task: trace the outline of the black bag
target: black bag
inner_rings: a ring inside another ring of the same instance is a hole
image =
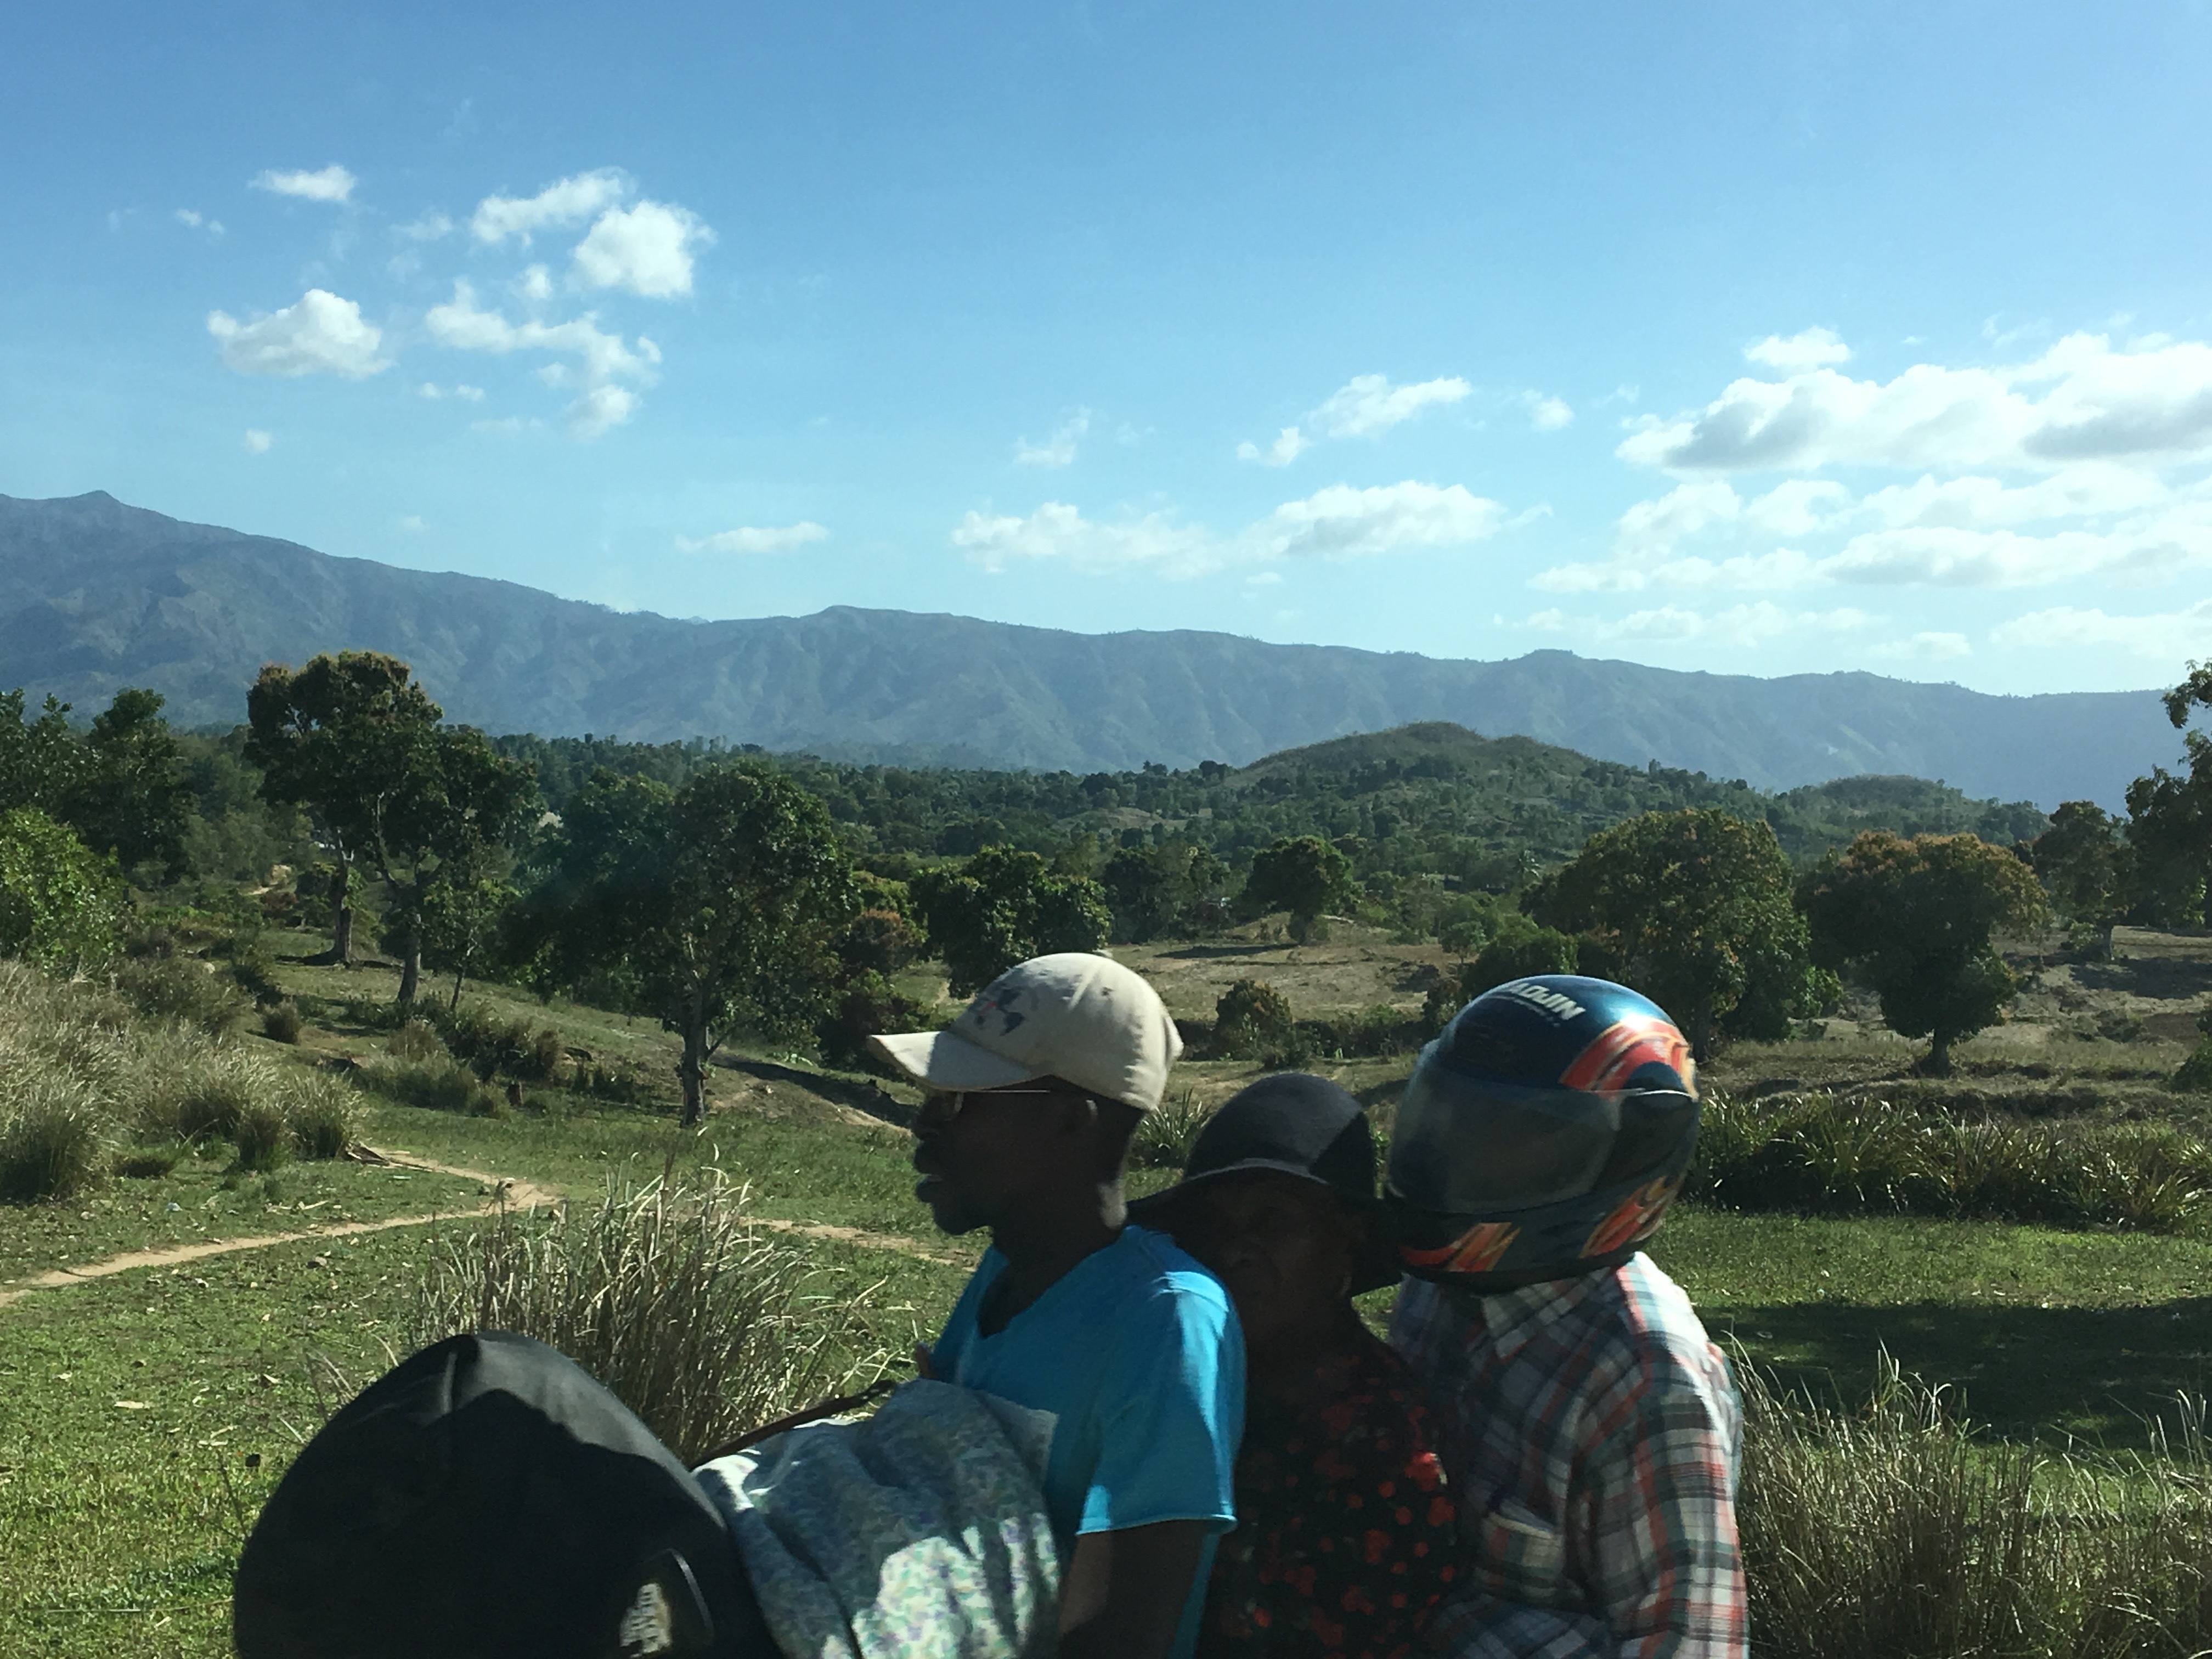
[[[234,1638],[240,1659],[776,1659],[728,1531],[691,1473],[601,1385],[557,1352],[524,1336],[483,1332],[453,1337],[415,1354],[353,1399],[307,1446],[270,1498],[240,1558],[234,1590]]]

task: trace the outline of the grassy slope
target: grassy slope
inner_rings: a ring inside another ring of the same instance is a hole
[[[319,1353],[357,1382],[402,1346],[427,1228],[301,1243],[37,1293],[0,1312],[0,1652],[222,1654],[224,1577],[255,1504],[323,1408],[311,1378]],[[2212,1246],[2194,1241],[1911,1221],[1808,1219],[1686,1212],[1672,1219],[1655,1253],[1744,1356],[1818,1392],[1863,1389],[1881,1346],[1929,1378],[1964,1384],[1972,1413],[2008,1433],[2082,1433],[2126,1444],[2177,1389],[2202,1389],[2212,1337]],[[370,1104],[364,1129],[370,1142],[588,1194],[614,1173],[696,1179],[712,1166],[750,1184],[760,1214],[915,1237],[934,1255],[964,1259],[973,1243],[933,1238],[911,1194],[903,1133],[869,1115],[899,1104],[869,1084],[752,1055],[715,1075],[716,1114],[701,1133],[680,1132],[668,1117],[543,1091],[538,1109],[495,1121]],[[187,1237],[283,1230],[326,1189],[355,1216],[479,1201],[473,1184],[345,1167],[296,1167],[279,1178],[280,1201],[252,1181],[226,1192],[216,1164],[187,1162],[169,1176],[119,1184],[69,1208],[0,1212],[1,1278],[55,1261],[90,1260],[171,1226]],[[961,1268],[890,1251],[819,1241],[820,1295],[862,1308],[861,1345],[894,1354],[933,1328],[958,1289]],[[547,1011],[486,988],[504,1011],[558,1024],[570,1041],[641,1064],[665,1062],[669,1040],[647,1026],[586,1010]],[[1402,965],[1374,957],[1314,963],[1313,988],[1343,983],[1349,1005],[1382,999]],[[386,994],[383,975],[284,967],[294,989],[323,998]],[[303,1060],[326,1051],[373,1052],[379,1038],[339,1025],[313,1030]],[[1352,1085],[1386,1097],[1405,1060],[1334,1066]],[[1186,1079],[1204,1099],[1225,1095],[1249,1068],[1208,1063]],[[1288,953],[1267,951],[1220,967],[1279,974]],[[1869,1041],[1854,1065],[1880,1060],[1882,1044]],[[1350,983],[1364,967],[1379,995]],[[1808,1058],[1791,1044],[1772,1063]]]

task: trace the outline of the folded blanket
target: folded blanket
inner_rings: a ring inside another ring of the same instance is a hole
[[[788,1659],[1016,1659],[1051,1651],[1056,1638],[1060,1566],[1041,1484],[1054,1419],[950,1383],[917,1379],[895,1390],[871,1419],[808,1424],[696,1471],[729,1524],[770,1629]]]

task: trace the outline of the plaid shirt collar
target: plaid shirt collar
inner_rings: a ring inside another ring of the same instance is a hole
[[[1583,1273],[1571,1279],[1534,1284],[1507,1291],[1467,1299],[1479,1307],[1482,1328],[1499,1359],[1509,1360],[1542,1331],[1571,1316],[1586,1300],[1595,1274]]]

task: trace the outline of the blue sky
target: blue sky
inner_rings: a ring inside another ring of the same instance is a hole
[[[0,25],[0,493],[33,497],[105,489],[133,503],[399,564],[493,575],[618,606],[707,617],[806,612],[836,603],[936,611],[1088,630],[1178,627],[1489,659],[1551,646],[1678,667],[1766,674],[1856,667],[2005,691],[2160,685],[2212,647],[2212,15],[2204,5],[1054,4],[817,4],[795,7],[19,6]]]

